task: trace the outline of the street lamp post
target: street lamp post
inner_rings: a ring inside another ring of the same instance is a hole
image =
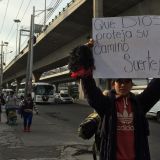
[[[29,50],[27,62],[26,78],[25,91],[25,96],[26,98],[27,94],[32,92],[32,80],[33,64],[33,45],[34,41],[33,43],[34,39],[34,23],[35,11],[35,7],[33,7],[33,14],[31,16],[30,32],[29,46]]]
[[[3,48],[4,46],[8,46],[8,42],[3,42],[2,40],[0,47],[1,45],[1,53],[0,57],[1,55],[0,62],[1,62],[0,69],[0,93],[2,93],[2,89],[3,79]]]
[[[30,36],[27,34],[23,34],[23,32],[29,32],[30,34],[30,30],[22,29],[20,29],[19,38],[19,40],[18,53],[22,52],[21,51],[21,38],[22,34],[24,36]]]
[[[34,50],[33,49],[34,39],[35,27],[34,20],[37,15],[35,15],[35,12],[40,11],[41,11],[40,15],[43,12],[45,12],[44,23],[44,27],[46,23],[46,11],[50,10],[52,8],[46,9],[46,0],[45,1],[45,10],[39,10],[35,11],[35,6],[33,6],[33,14],[31,16],[30,34],[29,47],[29,52],[27,62],[26,78],[25,91],[25,96],[29,93],[33,92],[32,91],[32,80],[33,64],[33,54]]]
[[[46,21],[46,10],[47,12],[46,7],[46,0],[45,0],[45,4],[44,7],[45,5],[44,12],[44,27],[45,29]]]
[[[18,19],[14,19],[14,22],[17,23],[17,27],[16,40],[16,57],[17,55],[17,45],[18,33],[18,23],[22,22]]]
[[[4,66],[8,65],[6,64],[6,60],[7,58],[5,57],[8,57],[4,55],[14,52],[12,51],[8,51],[10,52],[3,52],[3,66]]]

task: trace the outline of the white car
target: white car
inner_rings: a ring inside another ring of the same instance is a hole
[[[58,93],[56,94],[55,95],[55,103],[73,103],[74,102],[73,98],[66,93]]]
[[[20,97],[25,95],[25,90],[26,89],[22,88],[18,90],[17,95],[18,98],[22,98]]]
[[[159,123],[160,121],[160,101],[159,101],[147,112],[146,116],[149,118],[156,118]]]

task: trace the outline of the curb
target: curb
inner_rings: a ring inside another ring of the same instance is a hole
[[[79,100],[75,100],[74,103],[85,105],[89,106],[88,102],[86,101],[88,100],[83,100],[77,99]]]

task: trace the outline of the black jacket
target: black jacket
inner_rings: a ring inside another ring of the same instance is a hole
[[[110,96],[104,96],[99,88],[97,88],[94,79],[90,78],[83,78],[82,81],[83,88],[89,103],[99,114],[103,119],[102,127],[101,132],[101,136],[102,140],[101,141],[100,156],[100,160],[116,160],[116,141],[117,127],[116,129],[117,119],[115,103],[115,92],[111,90]],[[150,160],[150,156],[148,142],[149,129],[147,120],[145,117],[145,115],[149,109],[153,107],[153,106],[160,98],[160,79],[153,79],[145,90],[139,95],[135,95],[131,93],[130,92],[130,97],[131,105],[133,112],[134,116],[134,120],[135,147],[136,160]]]
[[[0,114],[2,111],[2,105],[6,104],[5,103],[5,99],[2,97],[4,96],[0,96]]]
[[[22,109],[23,111],[27,109],[33,110],[34,104],[32,99],[31,98],[27,98],[29,99],[23,100],[22,105]]]

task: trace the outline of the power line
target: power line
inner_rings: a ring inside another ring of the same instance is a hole
[[[15,24],[14,21],[12,25],[12,26],[9,32],[9,34],[8,34],[6,39],[9,39],[8,41],[10,41],[16,32],[12,32],[14,33],[12,35],[11,33]],[[31,0],[28,2],[28,4],[25,10],[21,19],[21,23],[30,5],[31,1]],[[24,2],[24,0],[22,0],[21,4],[17,13],[16,18],[17,18],[21,9]],[[11,38],[9,38],[9,37],[10,37]]]
[[[17,19],[18,16],[23,4],[24,0],[22,0],[22,1],[17,14],[15,19]]]
[[[30,0],[27,6],[23,15],[21,19],[21,23],[22,22],[25,15],[28,9],[31,2],[31,0]]]
[[[17,19],[18,16],[20,11],[23,4],[24,0],[22,0],[22,1],[17,14],[15,19]],[[15,23],[13,23],[8,35],[7,34],[7,38],[6,38],[7,40],[12,30]]]
[[[11,34],[12,31],[15,24],[14,21],[12,25],[12,26],[9,32],[9,34],[8,34],[6,39],[9,39],[9,40],[12,39],[12,38],[15,33],[14,31],[12,35]],[[22,22],[25,15],[28,9],[31,2],[31,0],[30,0],[26,8],[20,21]],[[23,0],[21,4],[18,12],[15,19],[17,18],[21,8],[24,1],[25,0]],[[9,36],[11,35],[11,37]],[[9,37],[10,37],[10,38],[9,38]]]
[[[48,21],[50,17],[48,15],[50,15],[51,16],[58,7],[62,0],[57,0],[56,2],[54,1],[51,2],[47,8],[53,8],[47,13],[47,21]],[[40,22],[39,23],[39,24],[43,23],[44,19],[44,18],[45,17],[41,18]],[[54,3],[54,4],[53,5],[53,3]]]
[[[48,12],[47,17],[47,21],[49,19],[54,12],[58,7],[59,5],[62,1],[63,0],[58,0],[56,4],[50,12]]]
[[[5,20],[8,8],[9,2],[9,0],[7,2],[7,4],[4,17],[3,16],[3,20],[1,28],[0,33],[2,32]]]

